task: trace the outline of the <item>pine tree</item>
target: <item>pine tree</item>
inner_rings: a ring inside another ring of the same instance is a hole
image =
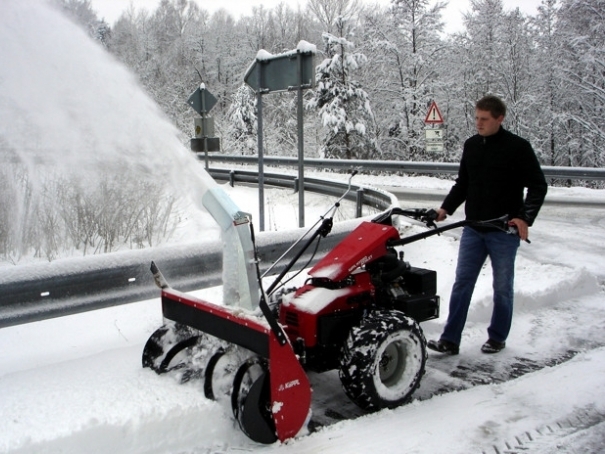
[[[228,111],[227,116],[229,123],[227,138],[226,148],[232,151],[238,150],[245,155],[251,155],[256,153],[257,149],[257,127],[256,104],[256,99],[252,91],[247,85],[243,84],[238,89],[232,97],[232,101]]]
[[[368,96],[357,81],[353,79],[352,73],[367,61],[366,55],[353,52],[354,44],[343,37],[338,37],[328,33],[324,33],[323,38],[326,51],[326,58],[316,67],[316,85],[315,98],[309,103],[310,107],[317,108],[322,125],[325,130],[325,137],[320,152],[320,156],[353,159],[368,159],[375,156],[377,152],[374,135],[374,119]]]

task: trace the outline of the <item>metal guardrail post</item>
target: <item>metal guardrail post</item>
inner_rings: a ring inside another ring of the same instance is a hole
[[[358,188],[356,192],[356,217],[358,218],[362,217],[362,210],[364,199],[364,189],[362,188]]]

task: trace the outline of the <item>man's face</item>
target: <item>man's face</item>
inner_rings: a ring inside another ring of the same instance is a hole
[[[478,109],[476,109],[475,114],[475,119],[476,127],[478,134],[484,137],[490,136],[497,133],[504,118],[502,115],[497,118],[493,117],[490,111],[486,111]]]

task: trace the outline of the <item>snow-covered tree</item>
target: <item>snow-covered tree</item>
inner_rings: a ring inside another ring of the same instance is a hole
[[[465,81],[467,99],[476,100],[489,93],[503,95],[499,77],[503,74],[502,65],[502,59],[506,54],[504,47],[505,40],[504,15],[502,0],[470,0],[471,11],[464,15],[464,22],[468,39],[466,41],[466,57],[463,63],[467,69],[467,75]],[[474,107],[469,111],[469,115],[474,116]]]
[[[542,162],[549,165],[562,165],[564,161],[562,141],[564,134],[567,114],[564,107],[562,98],[564,83],[564,73],[561,58],[561,47],[556,40],[557,14],[557,0],[543,0],[537,15],[532,21],[534,32],[534,41],[536,45],[536,54],[532,65],[535,76],[534,83],[534,98],[531,103],[533,109],[532,116],[536,119],[533,123],[533,130],[530,134],[532,144]],[[540,105],[539,110],[534,107]]]
[[[603,152],[605,145],[605,0],[564,0],[559,11],[558,32],[558,39],[562,47],[562,56],[565,63],[566,101],[570,113],[569,128],[575,140],[568,150],[569,165],[595,166],[600,167],[605,164],[605,156]]]
[[[347,36],[354,27],[354,21],[361,10],[361,6],[359,0],[309,0],[308,7],[310,11],[319,23],[322,29],[325,32],[339,36]]]
[[[527,18],[517,9],[510,11],[504,11],[501,0],[471,0],[472,11],[465,16],[466,34],[464,43],[465,85],[465,98],[469,100],[466,113],[469,119],[469,125],[474,115],[474,102],[486,94],[496,94],[504,99],[508,106],[506,128],[527,138],[534,130],[537,119],[536,108],[536,83],[538,72],[534,67],[536,63],[535,45]]]
[[[535,78],[535,72],[531,67],[532,60],[535,59],[535,51],[528,20],[523,16],[518,9],[505,13],[503,20],[504,41],[502,45],[502,54],[500,60],[500,74],[498,80],[499,89],[507,103],[507,125],[508,129],[525,137],[534,129],[532,123],[535,118],[535,111],[532,100],[535,86],[533,82]]]
[[[343,37],[337,37],[329,33],[324,33],[323,38],[327,52],[326,57],[316,68],[316,89],[314,99],[310,102],[310,106],[318,109],[319,116],[325,131],[325,137],[319,154],[325,157],[368,159],[377,154],[374,131],[374,119],[367,93],[361,87],[357,81],[353,79],[352,73],[367,61],[366,55],[353,52],[354,44]]]
[[[367,15],[367,26],[370,39],[365,45],[369,52],[380,60],[372,63],[371,67],[376,90],[383,101],[375,104],[380,106],[382,121],[387,120],[383,128],[386,132],[381,139],[381,147],[391,157],[407,159],[421,159],[425,153],[424,130],[424,119],[428,106],[441,90],[439,67],[446,47],[439,34],[444,27],[440,17],[445,4],[438,2],[430,8],[428,0],[393,0],[390,13],[386,15],[372,13]]]
[[[232,152],[237,151],[247,155],[256,154],[257,148],[257,128],[256,99],[253,92],[246,84],[241,85],[233,96],[227,115],[229,122],[226,147]]]
[[[87,32],[89,36],[99,42],[106,48],[111,35],[111,29],[104,19],[99,19],[93,8],[90,0],[52,0],[56,5]]]

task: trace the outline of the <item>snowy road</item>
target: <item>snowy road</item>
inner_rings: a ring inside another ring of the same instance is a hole
[[[459,357],[443,357],[430,353],[426,375],[413,403],[395,410],[363,416],[344,396],[335,373],[310,376],[314,386],[313,421],[319,430],[282,445],[260,446],[247,439],[235,426],[224,398],[215,403],[204,399],[198,384],[178,385],[172,377],[161,377],[140,367],[141,350],[150,333],[161,324],[159,299],[0,330],[0,452],[21,453],[47,452],[178,453],[207,453],[260,451],[301,453],[370,451],[430,453],[507,452],[601,452],[605,442],[605,244],[605,210],[545,207],[532,233],[532,245],[522,245],[518,259],[516,316],[507,349],[495,357],[480,354],[490,307],[490,270],[487,266],[477,288]],[[452,281],[459,231],[407,246],[406,258],[413,264],[438,270],[440,294],[446,302]],[[444,306],[441,319],[422,324],[427,338],[438,336],[447,311]]]

